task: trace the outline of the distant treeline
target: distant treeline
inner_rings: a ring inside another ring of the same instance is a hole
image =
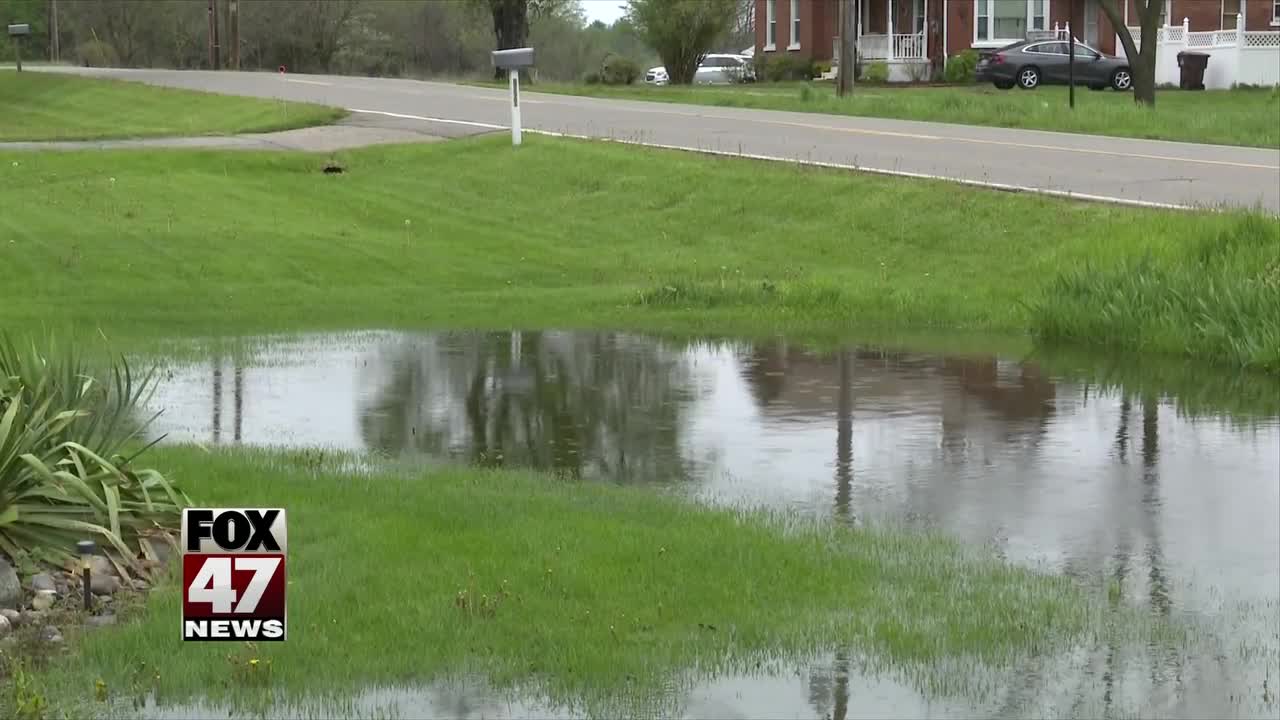
[[[495,14],[516,7],[527,16],[527,42],[537,49],[537,78],[575,81],[598,69],[610,54],[623,56],[642,66],[657,64],[657,55],[642,42],[626,18],[611,25],[586,22],[577,0],[238,0],[239,60],[242,69],[273,69],[284,64],[292,71],[387,76],[482,76],[492,74],[489,52],[496,47]],[[0,0],[0,19],[8,23],[30,23],[32,32],[22,52],[27,60],[50,59],[54,39],[49,31],[55,6],[57,14],[57,45],[61,62],[100,66],[198,68],[211,67],[209,0]],[[216,0],[221,67],[228,67],[232,60],[231,0]],[[0,36],[1,61],[9,61],[13,52],[7,36]],[[748,47],[750,37],[727,39]]]

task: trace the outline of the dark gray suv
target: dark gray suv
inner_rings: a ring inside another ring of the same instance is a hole
[[[976,69],[977,81],[982,82],[990,81],[999,89],[1009,89],[1016,85],[1024,89],[1033,89],[1042,84],[1068,84],[1070,46],[1066,40],[1035,40],[1012,44],[980,58]],[[1099,90],[1111,87],[1118,91],[1132,90],[1132,79],[1127,60],[1106,55],[1077,41],[1075,45],[1075,83]]]

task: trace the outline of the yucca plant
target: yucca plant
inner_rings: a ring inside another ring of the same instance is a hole
[[[133,468],[133,461],[151,445],[142,445],[139,437],[155,416],[138,423],[135,418],[152,388],[153,372],[136,379],[125,360],[111,366],[106,382],[94,376],[73,349],[41,351],[34,343],[20,345],[7,336],[0,336],[0,549],[15,558],[25,555],[52,564],[68,566],[75,562],[75,541],[93,538],[125,579],[142,571],[138,558],[157,559],[153,541],[168,541],[190,499],[155,470]]]

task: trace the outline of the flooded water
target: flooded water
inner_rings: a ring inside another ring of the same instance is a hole
[[[1155,657],[1143,648],[1049,661],[1017,678],[1000,680],[1007,703],[998,707],[946,704],[848,659],[828,658],[763,678],[721,678],[692,684],[666,715],[693,717],[883,717],[1153,714],[1163,716],[1276,717],[1280,648],[1280,415],[1268,392],[1280,399],[1280,383],[1237,384],[1197,374],[1190,390],[1153,381],[1118,385],[1084,372],[1055,373],[1043,363],[1008,358],[891,352],[858,346],[817,353],[785,342],[675,342],[624,334],[517,332],[316,336],[275,341],[251,358],[175,362],[152,402],[163,413],[152,429],[178,442],[331,448],[376,453],[414,462],[543,468],[608,482],[647,484],[709,502],[784,508],[852,523],[884,521],[937,528],[967,542],[987,545],[1011,562],[1112,581],[1155,612],[1204,618],[1232,629],[1199,656]],[[564,709],[498,703],[483,690],[380,689],[354,701],[357,711],[413,717],[561,716]],[[1150,377],[1140,366],[1129,377]]]

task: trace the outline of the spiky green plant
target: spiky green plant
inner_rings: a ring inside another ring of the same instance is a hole
[[[57,565],[73,564],[75,541],[93,538],[125,579],[142,571],[138,558],[157,558],[152,542],[168,539],[190,499],[154,469],[135,469],[131,463],[149,447],[138,440],[153,416],[138,424],[134,418],[152,389],[153,373],[137,378],[124,360],[111,366],[105,382],[94,375],[72,348],[42,353],[35,343],[21,344],[0,335],[0,549],[14,557],[27,556]]]

